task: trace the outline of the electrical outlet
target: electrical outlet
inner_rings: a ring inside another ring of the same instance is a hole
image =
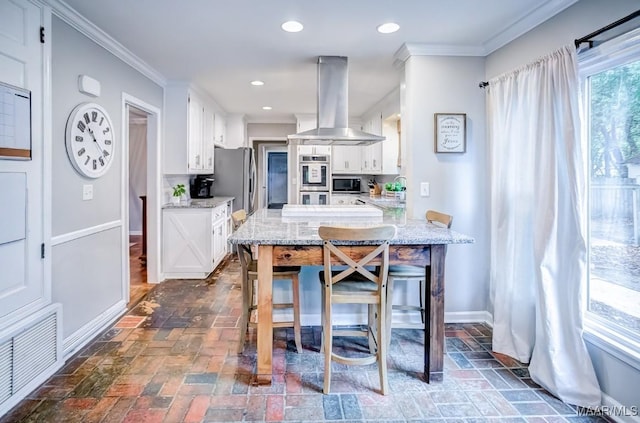
[[[421,182],[420,187],[420,195],[423,197],[429,197],[430,193],[430,183],[428,182]]]
[[[85,201],[94,199],[93,198],[93,185],[91,184],[87,184],[83,185],[83,200]]]

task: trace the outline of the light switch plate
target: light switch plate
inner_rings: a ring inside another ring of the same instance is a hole
[[[430,186],[429,182],[421,182],[420,187],[420,195],[423,197],[429,197],[430,193]]]
[[[91,184],[84,184],[83,187],[83,200],[85,201],[94,199],[93,198],[93,185]]]

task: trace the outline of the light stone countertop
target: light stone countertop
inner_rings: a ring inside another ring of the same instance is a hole
[[[229,238],[229,242],[233,244],[293,245],[321,245],[322,242],[318,235],[318,226],[323,225],[356,226],[373,226],[383,224],[394,224],[397,229],[396,235],[391,243],[395,245],[452,244],[460,244],[475,243],[474,238],[457,232],[428,223],[423,219],[407,219],[405,209],[384,209],[383,216],[378,218],[366,217],[359,218],[355,217],[342,218],[338,217],[282,217],[281,210],[265,209],[260,209],[250,216]],[[366,244],[366,242],[353,241],[342,243],[346,245],[353,244]]]
[[[225,203],[234,199],[234,197],[217,196],[212,198],[206,199],[193,199],[183,203],[177,204],[167,203],[162,206],[163,209],[173,209],[196,208],[214,208]]]
[[[406,203],[397,199],[383,196],[371,196],[367,194],[362,194],[357,196],[357,198],[363,201],[367,204],[369,204],[385,209],[401,208],[402,209],[406,208]]]

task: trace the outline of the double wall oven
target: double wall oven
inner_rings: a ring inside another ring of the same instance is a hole
[[[300,177],[299,186],[299,203],[312,205],[329,204],[329,196],[331,176],[330,169],[330,156],[322,155],[301,155],[299,158],[299,164],[300,168],[299,173]]]

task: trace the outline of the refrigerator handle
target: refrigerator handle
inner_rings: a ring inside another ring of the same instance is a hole
[[[251,175],[249,183],[249,187],[250,197],[249,201],[250,207],[250,212],[255,211],[255,195],[256,195],[254,187],[255,186],[256,172],[257,174],[256,167],[255,158],[252,153],[250,158],[251,164]],[[250,149],[250,154],[252,151]]]

